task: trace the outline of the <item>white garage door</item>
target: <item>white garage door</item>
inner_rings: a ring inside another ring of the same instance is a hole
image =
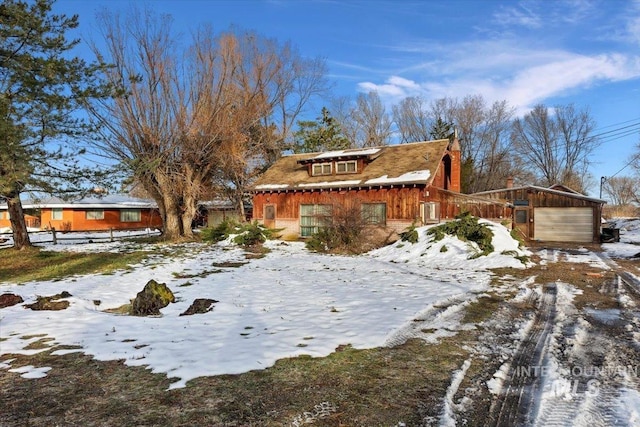
[[[553,208],[534,208],[534,239],[542,241],[588,242],[593,242],[593,209],[589,207],[575,207]]]

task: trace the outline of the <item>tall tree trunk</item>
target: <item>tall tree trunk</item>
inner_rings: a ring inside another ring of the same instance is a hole
[[[242,222],[246,222],[246,214],[244,206],[243,193],[243,191],[237,191],[234,197],[235,199],[236,206],[238,211],[239,219]]]
[[[180,213],[179,214],[180,207],[178,202],[173,194],[163,196],[163,203],[165,207],[165,214],[163,234],[164,239],[169,241],[178,240],[183,236],[182,229],[182,225]]]
[[[198,210],[198,198],[201,188],[201,180],[200,178],[190,165],[185,165],[185,174],[188,183],[183,190],[183,195],[180,215],[181,217],[183,231],[183,235],[189,238],[193,237],[193,222]]]
[[[12,230],[13,234],[14,246],[15,249],[23,249],[32,246],[28,233],[23,210],[20,198],[20,194],[18,191],[14,191],[6,197]]]

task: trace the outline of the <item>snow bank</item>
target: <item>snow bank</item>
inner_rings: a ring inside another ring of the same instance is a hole
[[[398,263],[410,263],[450,269],[487,269],[501,267],[523,268],[527,267],[515,256],[530,256],[532,252],[519,247],[519,242],[511,237],[509,230],[503,225],[484,220],[478,222],[488,224],[493,233],[493,240],[494,252],[486,256],[471,258],[480,251],[477,245],[473,242],[464,242],[453,236],[445,236],[441,241],[435,241],[433,237],[427,234],[427,230],[438,225],[425,226],[416,228],[419,236],[418,242],[414,244],[400,240],[391,245],[370,252],[369,256],[381,260]]]

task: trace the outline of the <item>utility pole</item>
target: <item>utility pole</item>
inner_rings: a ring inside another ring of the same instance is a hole
[[[604,184],[607,180],[607,177],[603,176],[602,175],[600,182],[600,194],[599,198],[602,199],[603,188]]]

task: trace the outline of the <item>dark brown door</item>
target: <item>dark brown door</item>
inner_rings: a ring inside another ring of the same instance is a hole
[[[275,228],[276,210],[276,209],[275,205],[265,205],[264,210],[264,226],[268,228]]]
[[[521,234],[524,238],[529,239],[530,237],[530,216],[529,207],[515,207],[514,217],[515,227]]]

